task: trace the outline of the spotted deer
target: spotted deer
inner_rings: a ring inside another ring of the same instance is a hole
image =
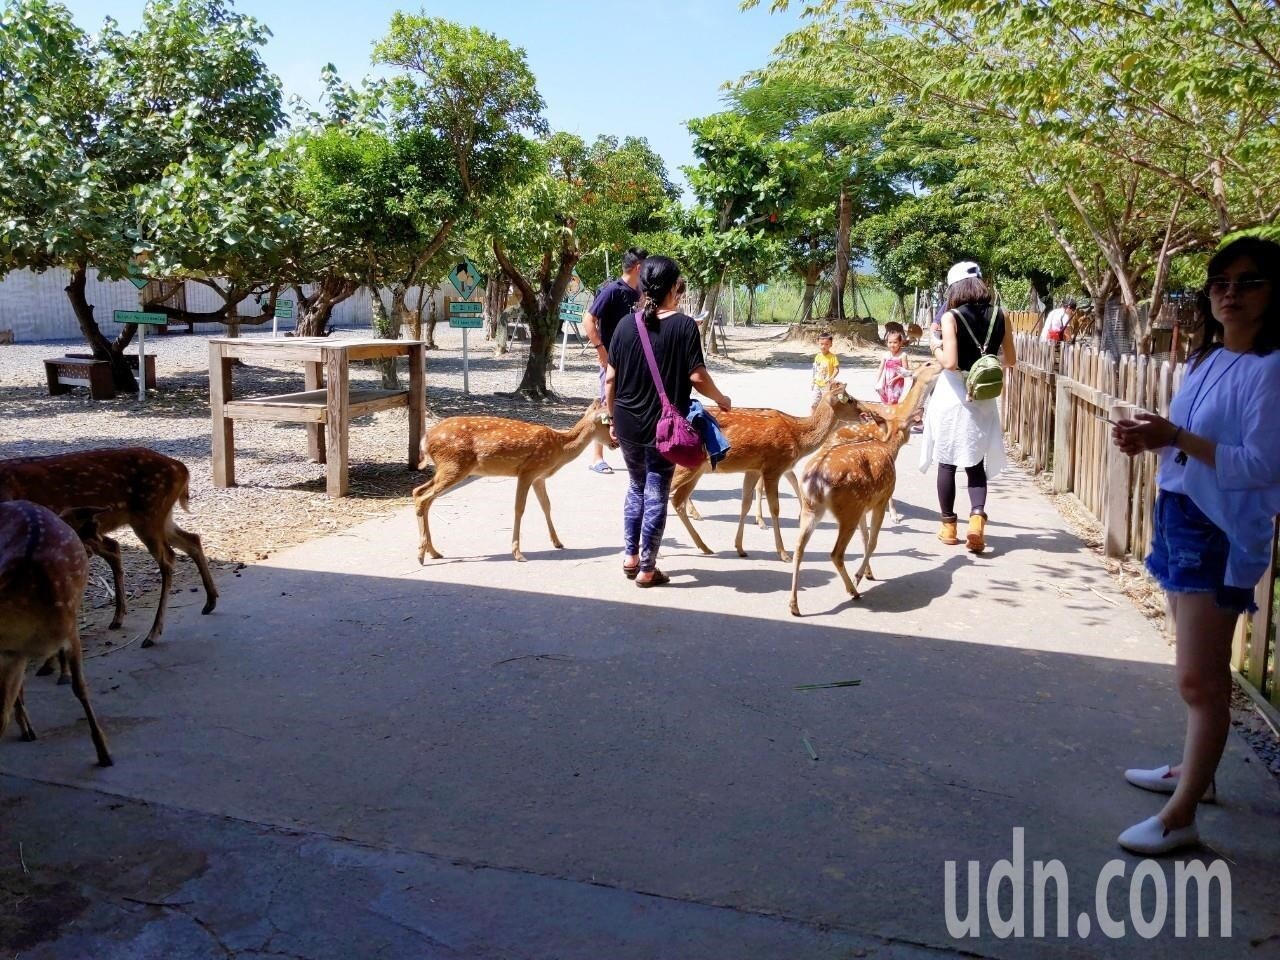
[[[448,490],[472,476],[511,476],[517,479],[513,530],[512,553],[517,562],[526,560],[520,548],[520,528],[528,493],[531,486],[545,515],[552,543],[558,549],[564,548],[553,526],[545,480],[577,457],[593,441],[609,443],[609,419],[595,400],[576,424],[566,431],[516,420],[486,416],[451,417],[437,423],[422,440],[420,470],[434,462],[434,477],[412,491],[421,536],[417,560],[422,564],[427,556],[441,558],[431,539],[428,515],[432,503]]]
[[[839,423],[859,419],[860,405],[847,394],[844,384],[833,382],[827,389],[823,399],[809,416],[799,417],[768,409],[721,412],[716,416],[730,445],[730,451],[717,467],[718,472],[744,472],[741,510],[735,545],[739,557],[747,555],[743,547],[743,532],[752,494],[758,480],[763,481],[773,520],[776,550],[782,561],[790,558],[783,544],[778,521],[778,482],[800,459],[819,447]],[[713,553],[693,527],[687,512],[688,500],[698,482],[711,465],[706,461],[698,468],[676,467],[671,486],[671,502],[696,546],[705,554]]]
[[[88,556],[81,535],[50,509],[22,500],[0,503],[0,738],[5,733],[11,716],[15,716],[24,741],[37,739],[22,701],[24,674],[29,660],[43,661],[55,655],[65,655],[74,692],[83,707],[100,767],[113,764],[106,742],[90,704],[83,672],[78,620],[88,574]],[[96,509],[80,508],[66,511],[64,516],[91,538]]]
[[[837,519],[837,535],[830,557],[848,592],[855,600],[861,598],[856,586],[863,578],[874,579],[870,565],[884,517],[896,486],[896,457],[909,438],[911,422],[926,389],[942,369],[936,362],[917,366],[912,386],[879,430],[865,423],[836,430],[828,443],[808,462],[803,473],[800,530],[794,557],[790,612],[799,617],[798,580],[805,547],[822,517],[830,510]],[[845,567],[844,555],[854,531],[861,528],[865,554],[856,576],[851,579]]]
[[[99,535],[85,545],[107,562],[112,571],[115,594],[115,612],[109,628],[120,629],[127,611],[119,543],[105,534],[129,524],[161,570],[161,588],[152,625],[141,646],[152,647],[163,631],[168,597],[172,581],[175,546],[196,562],[207,598],[201,613],[212,613],[219,596],[199,536],[177,526],[172,517],[175,503],[188,511],[188,469],[179,461],[144,447],[95,449],[58,455],[0,461],[0,501],[27,500],[42,505],[57,513],[77,507],[94,506],[100,509],[95,519]]]

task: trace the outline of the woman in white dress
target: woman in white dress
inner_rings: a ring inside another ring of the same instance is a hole
[[[947,310],[941,318],[941,338],[933,343],[933,354],[943,367],[926,410],[920,465],[922,473],[937,463],[937,485],[941,517],[938,539],[947,545],[959,545],[955,508],[957,468],[965,468],[970,506],[966,546],[976,554],[985,549],[987,483],[1003,469],[1006,461],[997,399],[968,400],[965,376],[980,356],[1001,354],[1005,367],[1012,367],[1016,360],[1012,328],[996,305],[976,263],[960,262],[948,271]]]

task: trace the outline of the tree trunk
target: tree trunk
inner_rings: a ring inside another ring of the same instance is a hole
[[[487,340],[498,340],[498,329],[505,306],[507,283],[505,276],[499,270],[492,272],[487,281],[483,298],[484,310],[485,335]]]
[[[549,386],[549,375],[553,351],[556,340],[554,319],[558,318],[558,309],[553,312],[551,307],[540,309],[538,316],[530,316],[527,308],[524,315],[530,331],[530,344],[528,360],[517,392],[533,399],[543,400],[554,396]]]
[[[756,298],[756,290],[755,286],[750,286],[748,293],[748,311],[745,323],[746,326],[751,326],[753,322],[755,310]]]
[[[799,322],[803,324],[808,322],[812,319],[813,305],[816,294],[817,286],[816,282],[810,282],[806,281],[801,305]]]
[[[702,335],[704,350],[708,353],[714,355],[719,354],[715,336],[715,324],[717,307],[724,283],[724,274],[722,270],[721,278],[709,290],[704,308],[708,314],[703,324]]]
[[[93,353],[95,359],[111,361],[113,381],[117,390],[128,392],[137,390],[137,381],[124,356],[123,350],[137,329],[135,325],[126,325],[115,345],[109,342],[102,333],[94,317],[94,306],[88,303],[86,295],[87,266],[81,263],[72,271],[71,280],[65,289],[82,334]]]
[[[431,300],[428,312],[428,316],[425,328],[424,345],[424,350],[434,350],[439,348],[434,338],[434,334],[439,318],[439,310],[434,296]]]
[[[298,314],[295,326],[295,337],[321,337],[327,335],[327,329],[334,304],[327,298],[321,297],[309,303],[304,303],[300,297],[297,304]]]
[[[373,331],[378,339],[398,340],[396,325],[388,314],[379,289],[370,284],[370,289]],[[390,390],[399,389],[399,384],[395,357],[387,357],[375,359],[375,365],[381,374],[383,388]]]
[[[831,299],[828,309],[828,318],[841,319],[845,318],[844,298],[849,268],[851,223],[852,217],[852,199],[848,193],[846,185],[842,183],[838,204],[838,224],[835,267]]]

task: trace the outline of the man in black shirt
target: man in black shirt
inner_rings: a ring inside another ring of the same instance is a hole
[[[621,278],[604,283],[584,317],[583,326],[588,342],[596,348],[599,365],[599,397],[603,402],[605,377],[609,359],[608,348],[619,322],[635,311],[639,298],[639,279],[641,267],[648,254],[646,250],[632,247],[623,254]],[[597,442],[593,445],[592,471],[603,474],[613,473],[612,469],[604,459],[603,443]]]

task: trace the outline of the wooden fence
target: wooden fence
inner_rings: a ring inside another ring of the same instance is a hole
[[[1052,470],[1054,492],[1071,495],[1102,524],[1106,555],[1143,557],[1151,541],[1156,486],[1157,456],[1149,453],[1130,459],[1112,446],[1110,420],[1125,419],[1141,409],[1167,417],[1170,401],[1185,376],[1185,365],[1138,355],[1116,359],[1087,345],[1047,343],[1023,332],[1016,336],[1018,363],[1008,376],[1002,407],[1003,423],[1013,456],[1034,474]],[[1275,623],[1277,580],[1275,549],[1271,566],[1256,590],[1257,613],[1240,621],[1234,656],[1236,668],[1261,697],[1280,708],[1280,683]]]

